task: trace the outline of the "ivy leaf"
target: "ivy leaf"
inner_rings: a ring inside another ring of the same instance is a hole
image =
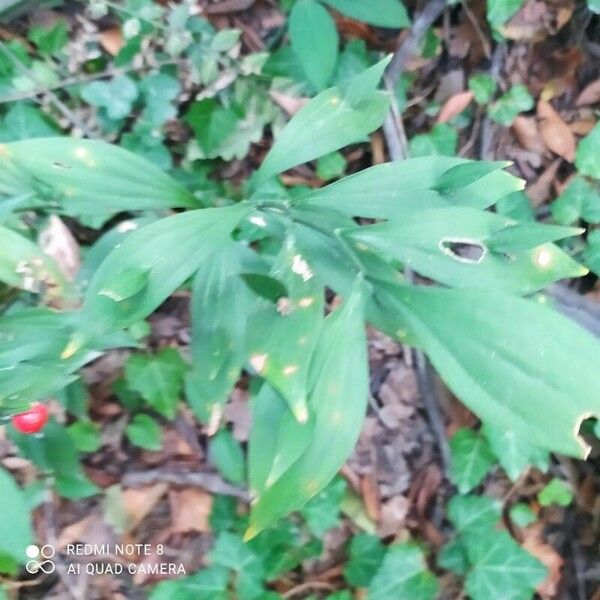
[[[489,108],[488,114],[490,118],[505,126],[510,126],[519,113],[531,110],[534,105],[534,101],[526,86],[518,84],[512,87],[494,103]],[[522,0],[516,0],[520,3]]]
[[[590,184],[585,178],[577,175],[569,183],[569,184],[551,205],[552,214],[555,220],[559,223],[567,225],[573,224],[581,218],[589,223],[600,224],[600,194],[595,187]]]
[[[96,81],[89,83],[82,88],[81,95],[85,101],[94,106],[105,109],[109,119],[116,120],[125,118],[131,113],[133,105],[138,96],[138,89],[135,82],[124,74],[109,81]]]
[[[322,537],[327,531],[335,526],[339,523],[340,511],[340,506],[346,492],[346,482],[341,478],[336,478],[324,489],[306,503],[302,508],[300,512],[305,521],[310,532],[317,537]]]
[[[294,5],[289,18],[289,35],[292,48],[307,78],[317,91],[323,90],[331,80],[337,61],[339,39],[335,23],[325,8],[315,0],[298,0]]]
[[[344,569],[344,578],[351,585],[355,587],[368,587],[382,562],[386,551],[385,547],[376,536],[368,534],[357,534],[351,540],[349,550],[349,558]]]
[[[485,438],[469,429],[461,428],[450,439],[451,464],[450,475],[453,482],[457,485],[459,492],[463,494],[468,492],[479,484],[486,475],[495,462],[495,458],[489,447]]]
[[[524,550],[504,531],[497,531],[491,530],[486,535],[472,536],[467,546],[467,551],[470,563],[474,566],[466,578],[466,590],[472,600],[488,600],[492,598],[508,598],[517,600],[526,600],[532,598],[536,587],[547,575],[546,567],[530,554]]]
[[[452,157],[435,156],[410,159],[373,166],[322,188],[307,193],[293,200],[295,207],[309,207],[322,210],[326,208],[341,212],[346,215],[376,218],[402,218],[407,212],[453,205],[487,208],[506,195],[523,188],[524,182],[501,169],[501,165],[497,163],[481,163],[489,170],[474,180],[463,177],[461,183],[454,183],[449,198],[441,184],[444,176],[459,166],[476,164],[471,161]]]
[[[211,461],[225,478],[233,483],[240,483],[244,482],[246,474],[244,455],[239,444],[228,430],[222,429],[209,440],[209,457]]]
[[[5,469],[0,468],[0,488],[2,492],[0,496],[0,507],[3,517],[0,521],[0,554],[7,554],[20,564],[26,559],[25,548],[32,542],[33,536],[28,508],[25,496],[12,477]]]
[[[590,133],[579,142],[576,154],[575,164],[580,174],[600,179],[600,123],[597,123]]]
[[[254,178],[254,185],[259,186],[272,177],[292,167],[315,159],[351,144],[362,140],[381,125],[389,108],[389,100],[386,94],[376,90],[383,72],[389,61],[389,57],[366,71],[344,82],[343,86],[327,89],[316,96],[293,117],[280,134]]]
[[[501,504],[497,500],[484,496],[472,496],[457,495],[452,497],[448,505],[448,517],[455,527],[458,533],[466,533],[476,535],[483,531],[488,531],[494,529],[499,520],[501,515]]]
[[[492,451],[511,480],[515,482],[527,467],[533,465],[545,472],[549,465],[549,457],[547,451],[539,448],[532,444],[527,435],[527,431],[519,431],[500,428],[490,423],[485,423],[483,431]]]
[[[415,157],[421,157],[435,155],[441,155],[454,156],[456,153],[456,147],[458,140],[458,134],[455,128],[446,123],[439,123],[434,125],[429,133],[416,134],[410,141],[409,145],[411,156]]]
[[[353,19],[365,22],[376,26],[397,29],[406,27],[410,25],[410,20],[403,4],[398,0],[372,0],[367,4],[362,0],[321,0],[326,4]]]
[[[227,138],[232,134],[235,129],[240,117],[233,109],[222,107],[215,99],[209,98],[192,104],[190,108],[185,115],[184,120],[190,125],[194,132],[200,146],[207,158],[211,158],[215,157],[223,139]]]
[[[153,356],[138,354],[130,356],[125,365],[125,373],[128,386],[133,390],[139,393],[146,401],[151,406],[162,415],[170,419],[174,418],[182,391],[184,374],[187,369],[187,365],[178,351],[173,348],[165,348]]]
[[[160,126],[165,122],[174,118],[177,114],[177,110],[172,103],[177,97],[180,92],[180,85],[178,80],[170,76],[163,73],[154,73],[144,77],[140,83],[140,90],[145,100],[146,106],[142,114],[142,119],[154,127]]]
[[[538,500],[542,506],[558,505],[564,507],[565,507],[571,504],[573,500],[573,493],[567,484],[563,481],[554,477],[538,494]]]
[[[43,435],[39,437],[18,433],[14,431],[10,432],[12,441],[18,446],[22,455],[32,461],[42,470],[47,472],[53,476],[56,490],[61,496],[74,500],[88,497],[96,494],[100,491],[88,478],[84,472],[80,463],[78,453],[73,440],[66,429],[55,421],[51,419],[44,428]]]
[[[423,553],[417,546],[410,544],[398,544],[390,547],[378,571],[371,582],[366,600],[388,600],[392,598],[396,600],[433,600],[438,593],[438,584],[436,578],[427,568]]]
[[[158,209],[173,207],[197,207],[197,202],[186,189],[150,162],[126,150],[100,141],[80,140],[64,137],[58,137],[12,142],[0,148],[0,194],[15,197],[31,194],[33,206],[45,206],[69,215],[107,215],[123,211]]]
[[[6,142],[51,136],[58,134],[58,130],[38,109],[23,102],[18,102],[11,105],[4,118],[0,130],[0,142]]]
[[[493,422],[497,427],[524,432],[535,446],[571,456],[586,457],[590,448],[577,436],[582,421],[592,415],[600,415],[600,380],[595,375],[595,365],[600,363],[600,345],[596,338],[563,316],[538,303],[499,293],[491,295],[485,291],[403,287],[378,282],[376,293],[378,300],[402,318],[396,325],[401,340],[406,333],[427,352],[437,371],[457,396],[485,422]],[[544,354],[540,357],[539,348],[543,348]],[[579,356],[576,362],[569,357]]]
[[[150,595],[150,600],[171,600],[176,597],[179,600],[230,600],[230,594],[228,590],[229,580],[229,569],[216,565],[208,568],[204,568],[191,576],[168,580],[159,583],[152,591]]]
[[[536,291],[561,278],[584,275],[589,271],[577,263],[555,245],[548,243],[530,249],[535,244],[578,232],[578,230],[546,229],[542,225],[520,226],[500,215],[468,208],[454,207],[411,212],[402,219],[363,227],[354,227],[343,234],[361,249],[360,244],[402,262],[422,275],[452,286],[494,289],[519,293],[528,293]],[[493,251],[494,241],[505,236],[510,243],[510,253]]]
[[[521,8],[524,0],[487,0],[487,17],[488,21],[493,28],[498,29]]]
[[[152,451],[158,451],[162,446],[162,433],[159,424],[151,416],[144,414],[137,414],[130,423],[126,426],[126,434],[131,443],[139,447]]]
[[[488,75],[483,73],[472,76],[469,80],[468,84],[469,90],[473,92],[475,101],[479,104],[486,104],[490,102],[494,95],[497,85],[494,79]]]
[[[309,400],[309,411],[312,430],[310,442],[298,460],[271,486],[259,496],[251,511],[250,526],[246,534],[247,539],[253,537],[277,519],[298,508],[324,488],[340,469],[358,438],[364,415],[368,393],[368,381],[361,283],[359,281],[342,306],[326,319],[315,352],[309,377],[312,389]],[[344,340],[343,348],[339,343],[340,338]]]

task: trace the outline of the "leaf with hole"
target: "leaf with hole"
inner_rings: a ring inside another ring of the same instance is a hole
[[[600,359],[600,344],[593,336],[547,306],[501,293],[490,294],[484,291],[405,287],[378,283],[377,294],[388,309],[397,311],[403,318],[409,333],[428,354],[437,371],[457,396],[484,421],[504,429],[522,431],[532,445],[578,458],[587,456],[589,448],[578,435],[582,420],[600,415],[600,379],[595,375]]]
[[[469,208],[441,208],[408,214],[403,220],[395,220],[364,227],[357,227],[345,232],[345,236],[359,249],[363,246],[382,253],[392,259],[400,261],[420,274],[451,286],[493,289],[525,294],[536,291],[559,279],[587,274],[587,270],[554,245],[549,243],[525,250],[518,249],[531,244],[532,231],[535,240],[560,237],[578,232],[552,227],[546,229],[541,225],[521,225],[498,215]],[[510,252],[494,251],[493,244],[495,236],[505,237],[510,243]]]

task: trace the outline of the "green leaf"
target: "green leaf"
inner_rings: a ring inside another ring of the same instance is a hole
[[[590,11],[596,14],[600,14],[600,0],[587,0],[587,5]]]
[[[345,480],[341,478],[336,478],[324,489],[306,503],[300,512],[305,521],[310,532],[316,537],[320,538],[330,529],[338,525],[340,518],[340,506],[342,501],[345,496],[347,486]]]
[[[402,219],[348,230],[343,234],[360,250],[362,245],[403,263],[422,275],[452,286],[495,289],[520,293],[529,293],[538,290],[559,279],[583,275],[589,272],[553,244],[540,245],[533,249],[519,250],[518,247],[531,246],[530,240],[532,230],[537,239],[553,239],[557,233],[553,228],[545,229],[543,225],[517,226],[513,221],[492,213],[461,207],[457,208],[442,208],[409,213]],[[502,231],[510,241],[510,253],[494,251],[493,244]],[[565,231],[559,227],[561,236]],[[511,236],[505,234],[508,229]]]
[[[242,203],[230,207],[198,210],[177,214],[133,231],[123,242],[110,253],[97,270],[88,287],[85,301],[81,316],[81,328],[87,335],[121,328],[141,320],[153,311],[176,289],[181,285],[210,257],[231,240],[230,233],[249,210],[249,205]],[[139,273],[146,271],[147,282],[143,289],[126,301],[116,302],[106,295],[106,291],[122,272]]]
[[[55,55],[60,54],[60,52],[68,42],[68,31],[66,23],[60,19],[51,27],[46,27],[36,26],[31,28],[28,33],[29,38],[38,48],[40,52],[51,55]]]
[[[596,275],[600,275],[600,230],[598,229],[589,234],[587,240],[587,246],[583,254],[583,256],[585,263]]]
[[[224,478],[234,483],[244,483],[246,476],[245,459],[240,444],[236,441],[228,430],[222,429],[209,440],[209,457],[211,461],[217,468]]]
[[[58,130],[38,109],[23,102],[18,102],[11,105],[4,118],[0,128],[0,142],[7,142],[35,138],[52,136],[57,134]]]
[[[129,357],[125,365],[125,373],[128,386],[142,396],[150,406],[162,415],[171,419],[175,416],[182,392],[184,375],[187,369],[187,365],[178,351],[173,348],[165,348],[153,356],[149,355],[136,354]]]
[[[205,422],[209,420],[213,410],[225,402],[239,375],[246,358],[244,348],[248,315],[253,298],[250,291],[241,277],[241,273],[259,260],[256,254],[241,244],[229,242],[211,259],[202,264],[194,280],[191,309],[192,327],[192,349],[193,367],[186,379],[186,395],[191,406],[198,417]]]
[[[106,287],[101,289],[97,294],[107,297],[115,302],[121,302],[130,298],[141,292],[143,288],[147,285],[149,273],[147,269],[140,269],[134,267],[123,270],[116,274],[112,280],[108,282]]]
[[[487,0],[487,17],[488,21],[492,27],[498,29],[521,8],[524,0]]]
[[[385,546],[381,543],[378,537],[368,534],[359,534],[354,536],[351,540],[349,548],[349,557],[344,569],[344,578],[351,585],[355,587],[368,587],[383,560],[386,550]]]
[[[539,448],[532,444],[528,437],[523,435],[516,431],[494,426],[492,423],[485,423],[483,431],[492,451],[511,480],[516,481],[519,477],[529,466],[533,465],[544,471],[549,467],[549,457],[547,451]]]
[[[168,580],[159,583],[152,591],[150,595],[150,600],[171,600],[176,597],[179,600],[230,600],[230,595],[228,590],[229,578],[229,570],[220,566],[212,566],[209,568],[204,568],[191,576]]]
[[[160,450],[162,446],[162,433],[159,425],[155,419],[145,414],[137,414],[130,423],[126,426],[126,434],[131,443],[147,450],[154,451]]]
[[[410,155],[414,157],[419,157],[435,155],[441,155],[454,156],[456,153],[456,148],[458,140],[458,134],[455,128],[446,123],[438,123],[433,126],[430,133],[416,134],[409,142]]]
[[[309,499],[322,490],[338,471],[356,443],[362,425],[368,394],[368,381],[362,294],[358,283],[342,307],[326,318],[313,360],[308,381],[312,382],[309,403],[310,424],[313,428],[310,441],[304,452],[290,468],[258,498],[252,509],[250,523],[246,536],[251,538],[279,518],[300,507]],[[344,340],[343,348],[339,342],[340,338]]]
[[[538,494],[538,500],[542,506],[558,505],[564,507],[570,505],[573,501],[573,493],[568,485],[563,481],[554,477]]]
[[[81,93],[82,99],[94,106],[105,109],[107,116],[111,119],[116,120],[126,118],[132,111],[133,104],[138,96],[138,90],[136,84],[132,79],[125,75],[120,75],[109,81],[96,81],[89,83],[82,88]]]
[[[469,79],[468,86],[473,93],[475,101],[479,104],[486,104],[491,101],[496,90],[497,85],[494,79],[488,74],[481,73],[473,76]]]
[[[278,137],[259,170],[255,175],[254,184],[258,186],[270,178],[292,167],[315,159],[351,144],[364,140],[366,136],[381,125],[389,108],[389,99],[385,93],[377,91],[377,86],[389,59],[384,60],[357,76],[345,82],[343,88],[335,87],[322,92],[314,98],[293,117]]]
[[[262,580],[264,576],[264,568],[258,556],[242,541],[241,537],[231,533],[223,532],[218,537],[214,548],[210,554],[212,564],[226,567],[235,571],[237,580],[236,587],[240,600],[247,598],[256,598],[262,590]]]
[[[32,193],[32,206],[46,206],[70,215],[110,215],[114,212],[197,206],[197,202],[185,188],[151,163],[121,148],[99,141],[81,140],[63,137],[12,142],[0,147],[0,194],[16,197]]]
[[[410,20],[403,4],[398,0],[370,0],[368,4],[361,0],[321,0],[326,4],[351,18],[371,24],[376,26],[397,29],[406,27],[410,25]]]
[[[457,495],[452,497],[448,505],[448,517],[456,529],[458,533],[466,533],[477,535],[484,531],[488,531],[494,529],[500,518],[502,506],[500,502],[486,496],[472,496]]]
[[[373,166],[325,187],[307,193],[294,200],[294,206],[333,209],[349,216],[359,216],[375,218],[402,218],[407,212],[453,205],[487,208],[506,195],[523,188],[524,181],[500,169],[499,163],[476,163],[459,158],[435,156],[410,159]],[[453,184],[449,198],[439,186],[444,176],[458,166],[475,164],[487,165],[490,172],[473,181],[465,177],[463,182]]]
[[[511,521],[519,527],[523,528],[529,526],[537,520],[537,517],[535,513],[527,504],[522,503],[518,503],[511,507],[510,511],[510,515]]]
[[[12,441],[17,445],[22,455],[53,476],[55,489],[61,496],[74,500],[88,497],[97,494],[99,490],[87,477],[81,466],[78,453],[73,440],[66,428],[58,424],[55,420],[51,419],[44,428],[42,436],[36,436],[21,434],[14,431],[10,432]]]
[[[73,441],[77,449],[82,452],[95,452],[101,447],[102,443],[99,427],[91,421],[77,421],[68,427],[67,430]]]
[[[222,141],[230,136],[235,129],[240,117],[235,111],[230,108],[223,108],[215,99],[209,98],[198,102],[193,103],[185,115],[184,119],[190,126],[193,130],[201,148],[208,158],[212,158],[218,155],[218,151]]]
[[[297,0],[291,12],[289,19],[289,35],[292,48],[307,78],[317,91],[323,90],[331,80],[337,61],[339,39],[336,26],[332,18],[324,7],[315,0]]]
[[[343,175],[346,168],[346,160],[344,156],[341,152],[337,151],[324,156],[318,159],[316,170],[317,176],[325,181],[328,181]]]
[[[179,81],[173,77],[162,73],[154,73],[144,77],[140,83],[140,90],[145,100],[146,106],[141,116],[142,120],[156,128],[165,122],[176,117],[177,113],[177,109],[172,103],[177,97],[180,92],[181,88]]]
[[[461,494],[465,494],[478,485],[487,474],[495,462],[495,458],[489,447],[485,438],[472,430],[461,428],[450,439],[451,465],[450,476]]]
[[[367,600],[412,600],[433,600],[437,594],[438,590],[437,580],[427,568],[423,553],[417,546],[410,544],[400,544],[390,546],[381,566],[372,581],[368,591]]]
[[[491,294],[483,291],[401,287],[378,283],[377,298],[402,318],[406,331],[428,354],[435,368],[457,396],[484,421],[527,437],[531,444],[555,452],[584,458],[590,450],[578,435],[581,422],[591,416],[600,414],[600,380],[595,375],[595,366],[600,360],[600,345],[596,338],[553,310],[538,303],[499,293]],[[571,361],[571,356],[578,356],[578,361]]]
[[[288,291],[288,296],[279,300],[277,306],[266,300],[259,300],[253,308],[249,319],[247,344],[250,366],[281,394],[298,420],[303,423],[307,420],[308,373],[310,361],[319,335],[324,309],[324,295],[322,285],[315,279],[308,263],[298,251],[293,237],[288,236],[273,266],[272,276],[277,276]]]
[[[42,252],[41,248],[31,241],[15,232],[7,228],[0,226],[0,281],[12,286],[34,293],[45,293],[50,296],[55,295],[71,294],[69,286],[59,268],[51,258]]]
[[[26,558],[25,549],[32,542],[33,536],[29,513],[23,492],[18,486],[6,469],[0,468],[0,510],[3,517],[0,521],[0,554],[7,554],[19,563],[25,562]]]
[[[580,174],[600,179],[600,123],[597,123],[590,133],[579,142],[576,154],[575,164]]]
[[[597,189],[593,186],[583,177],[579,176],[575,176],[569,183],[569,184],[551,205],[552,215],[557,222],[565,225],[569,225],[575,223],[581,218],[590,223],[600,223],[600,194]]]
[[[510,126],[519,113],[531,110],[534,106],[534,101],[526,86],[518,84],[512,87],[494,103],[489,108],[488,114],[491,119],[505,126]]]
[[[491,531],[486,535],[474,536],[470,538],[467,548],[469,559],[473,567],[466,580],[466,590],[472,600],[488,600],[492,598],[504,598],[513,600],[526,600],[532,598],[536,587],[546,576],[547,570],[537,559],[523,549],[504,531]]]

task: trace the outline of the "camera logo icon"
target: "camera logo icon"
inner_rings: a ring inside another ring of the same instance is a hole
[[[53,546],[47,545],[40,547],[36,545],[29,545],[26,549],[26,555],[29,559],[26,564],[25,567],[28,573],[33,574],[39,573],[40,571],[46,574],[50,574],[54,572],[56,568],[55,564],[52,560],[55,554],[55,550]]]

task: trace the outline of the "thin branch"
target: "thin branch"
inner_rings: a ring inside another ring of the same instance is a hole
[[[387,70],[387,75],[392,86],[396,84],[405,70],[409,59],[414,55],[418,47],[426,32],[436,20],[440,17],[447,5],[446,0],[431,0],[425,7],[422,12],[417,15],[407,37],[398,47]]]
[[[55,106],[61,113],[66,118],[84,134],[88,137],[94,137],[90,130],[80,118],[80,117],[70,110],[58,96],[53,91],[47,91],[48,96]],[[4,43],[0,42],[0,52],[9,60],[14,64],[17,70],[37,85],[42,85],[24,64],[20,60]]]
[[[416,370],[420,394],[440,453],[440,457],[443,469],[447,472],[450,462],[450,455],[444,422],[436,396],[432,373],[428,360],[422,351],[413,349],[412,354]],[[392,91],[394,84],[398,81],[405,69],[408,59],[413,55],[426,32],[429,28],[442,14],[446,6],[445,0],[432,0],[415,19],[408,36],[398,48],[389,66],[384,80],[387,88]],[[383,128],[390,156],[394,160],[403,160],[409,157],[409,149],[399,109],[392,92],[391,108]],[[405,269],[405,275],[408,281],[414,282],[414,273],[409,269]]]

